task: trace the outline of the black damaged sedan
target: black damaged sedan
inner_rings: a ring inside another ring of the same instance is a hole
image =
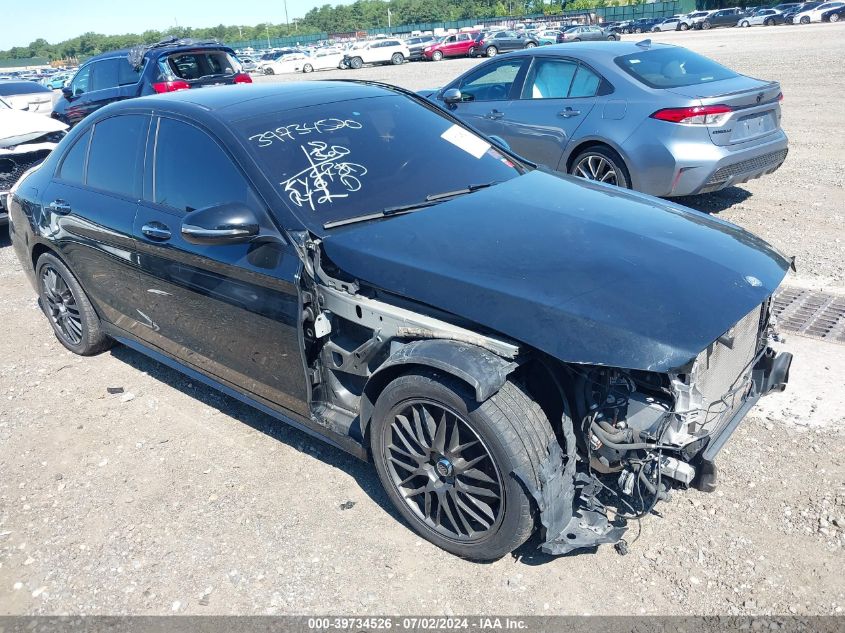
[[[540,530],[543,551],[555,554],[622,540],[626,519],[647,512],[674,487],[715,487],[715,456],[759,397],[785,388],[792,356],[772,350],[771,298],[791,263],[765,242],[736,226],[658,199],[603,185],[541,172],[411,93],[393,87],[353,82],[306,83],[188,91],[112,104],[80,122],[41,166],[22,177],[10,195],[12,241],[59,341],[72,352],[90,356],[118,341],[373,463],[389,497],[413,530],[458,556],[482,560],[504,556]],[[619,504],[612,522],[601,502]]]

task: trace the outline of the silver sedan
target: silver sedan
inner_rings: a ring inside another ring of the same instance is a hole
[[[424,96],[487,135],[502,138],[510,148],[535,163],[563,172],[660,196],[684,196],[722,189],[775,171],[786,159],[788,140],[781,127],[781,85],[741,75],[683,47],[644,42],[603,42],[557,45],[510,53],[481,63],[440,90],[423,92]]]

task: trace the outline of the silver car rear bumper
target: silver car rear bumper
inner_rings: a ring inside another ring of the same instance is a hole
[[[634,188],[656,196],[667,197],[692,195],[716,191],[772,173],[784,162],[788,151],[788,139],[784,132],[779,129],[766,138],[738,146],[720,146],[712,143],[703,129],[695,136],[691,134],[673,136],[663,143],[650,143],[628,148]],[[644,158],[638,158],[641,151]]]

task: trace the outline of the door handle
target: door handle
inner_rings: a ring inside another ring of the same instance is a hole
[[[484,119],[485,118],[493,120],[497,120],[501,119],[505,116],[504,113],[495,109],[490,112],[484,115]]]
[[[151,222],[144,225],[141,230],[144,235],[153,240],[160,241],[165,241],[171,238],[171,231],[167,226],[159,222]]]
[[[69,203],[65,201],[60,199],[56,199],[49,204],[48,207],[49,210],[58,215],[68,215],[72,213],[72,209]]]
[[[570,118],[581,114],[581,110],[575,110],[570,107],[566,107],[566,108],[558,113],[558,116],[565,118]]]

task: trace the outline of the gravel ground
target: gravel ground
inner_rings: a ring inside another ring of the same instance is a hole
[[[684,490],[629,532],[630,554],[621,557],[611,548],[557,558],[538,555],[532,542],[515,555],[487,565],[462,561],[417,538],[396,516],[370,467],[122,347],[86,360],[67,353],[54,339],[4,233],[0,234],[0,614],[43,613],[57,614],[474,613],[551,614],[835,614],[845,610],[845,459],[841,450],[845,346],[791,336],[785,346],[796,354],[790,388],[755,409],[720,456],[721,487],[714,495]],[[843,286],[843,125],[834,97],[840,94],[845,26],[823,26],[659,35],[654,39],[679,40],[746,73],[782,80],[785,94],[784,124],[791,137],[791,153],[784,167],[772,177],[689,203],[751,228],[799,259],[799,273],[791,281],[837,288]],[[460,60],[340,73],[344,77],[377,78],[416,88],[441,84],[474,62]]]

